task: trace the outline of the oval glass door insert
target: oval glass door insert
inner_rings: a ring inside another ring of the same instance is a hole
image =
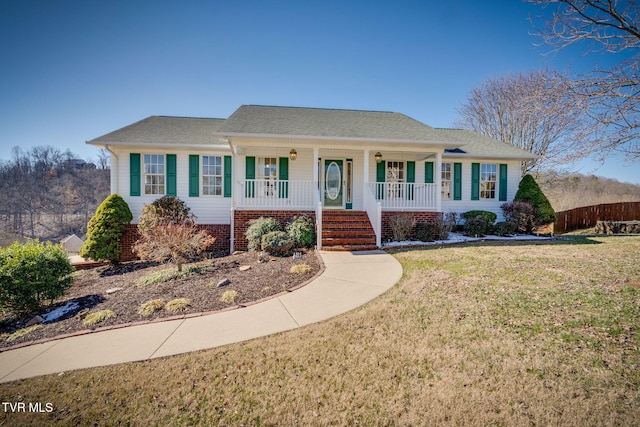
[[[326,169],[325,182],[326,196],[331,200],[335,200],[339,197],[342,178],[340,168],[336,162],[331,162]]]

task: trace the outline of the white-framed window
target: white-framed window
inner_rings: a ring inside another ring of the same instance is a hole
[[[497,177],[497,164],[481,164],[480,169],[480,199],[496,199]]]
[[[222,156],[202,156],[202,194],[205,195],[221,196],[223,192],[223,181],[222,160]]]
[[[453,175],[453,163],[442,163],[441,170],[441,195],[442,199],[452,199]]]
[[[405,163],[401,161],[387,161],[386,168],[386,179],[388,190],[388,197],[393,198],[404,198],[404,192],[405,172]]]
[[[165,194],[165,156],[161,154],[144,154],[144,181],[145,185],[144,194]]]

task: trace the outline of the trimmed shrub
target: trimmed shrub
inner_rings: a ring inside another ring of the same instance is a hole
[[[514,229],[513,233],[518,232],[531,233],[536,223],[536,212],[534,207],[528,202],[514,201],[510,203],[506,203],[501,206],[506,222],[512,225]]]
[[[557,216],[549,201],[540,188],[533,177],[529,173],[522,178],[515,196],[514,201],[528,202],[535,208],[535,220],[534,227],[536,227],[557,221]]]
[[[489,211],[479,210],[472,210],[462,213],[461,216],[463,219],[468,220],[479,216],[483,217],[488,224],[491,225],[496,221],[497,217],[495,213]]]
[[[499,222],[494,225],[493,230],[495,235],[502,236],[509,236],[515,234],[517,231],[517,225],[512,222],[504,221],[506,222]]]
[[[49,242],[44,243],[34,240],[23,244],[15,243],[8,247],[0,250],[0,306],[21,313],[37,310],[45,300],[51,301],[63,295],[74,280],[72,274],[74,269],[62,248]]]
[[[429,242],[437,240],[444,240],[448,239],[449,231],[449,225],[442,217],[438,217],[434,223],[417,223],[415,226],[415,230],[416,238],[421,241],[425,242]]]
[[[424,223],[416,223],[415,228],[416,238],[421,241],[426,242],[430,242],[436,240],[436,235],[438,234],[436,228],[436,224]]]
[[[287,226],[286,231],[289,237],[294,243],[295,247],[311,247],[315,245],[316,241],[315,225],[313,219],[303,215],[295,217]]]
[[[124,233],[126,225],[130,223],[133,218],[130,210],[127,204],[122,197],[117,194],[112,194],[105,199],[98,207],[94,215],[88,223],[87,238],[81,248],[79,253],[81,257],[91,259],[97,261],[107,260],[114,264],[118,264],[121,251],[119,243]]]
[[[463,229],[465,235],[473,237],[481,237],[490,232],[492,227],[492,223],[489,223],[486,216],[478,215],[478,216],[466,219]]]
[[[411,215],[405,214],[392,215],[394,216],[389,217],[389,224],[391,228],[393,235],[393,241],[404,241],[408,239],[412,230],[416,224],[415,219]]]
[[[262,249],[262,237],[268,233],[275,231],[281,231],[281,226],[277,219],[269,217],[261,217],[249,221],[249,226],[245,233],[245,236],[248,241],[248,250],[253,251]]]
[[[273,231],[263,235],[261,246],[263,251],[275,256],[287,256],[291,255],[294,243],[288,236],[286,232],[280,231]]]

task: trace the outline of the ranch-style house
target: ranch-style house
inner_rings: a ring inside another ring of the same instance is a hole
[[[242,105],[228,119],[152,116],[87,142],[111,152],[111,192],[120,194],[127,201],[136,222],[144,206],[164,195],[178,195],[191,209],[201,226],[210,229],[217,238],[217,247],[231,250],[246,249],[244,233],[249,220],[263,216],[277,217],[283,223],[300,214],[308,215],[317,222],[317,248],[350,250],[376,248],[392,237],[388,218],[399,213],[409,213],[418,221],[432,221],[447,211],[489,210],[502,218],[501,205],[513,199],[521,176],[521,162],[533,158],[531,153],[468,130],[433,128],[401,113],[390,112],[271,106]]]

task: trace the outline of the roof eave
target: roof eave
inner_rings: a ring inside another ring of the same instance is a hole
[[[132,142],[100,141],[92,140],[90,141],[86,141],[87,144],[99,147],[114,146],[124,146],[145,147],[149,148],[158,147],[187,148],[223,149],[230,150],[230,145],[226,143],[215,144],[211,143],[196,144],[174,143],[154,143]]]
[[[319,136],[315,135],[302,135],[280,134],[241,133],[216,132],[212,135],[217,136],[230,138],[234,137],[247,138],[291,139],[300,139],[355,142],[368,143],[417,144],[426,144],[450,147],[460,147],[468,144],[467,142],[455,141],[429,140],[401,139],[372,138],[360,137]]]

